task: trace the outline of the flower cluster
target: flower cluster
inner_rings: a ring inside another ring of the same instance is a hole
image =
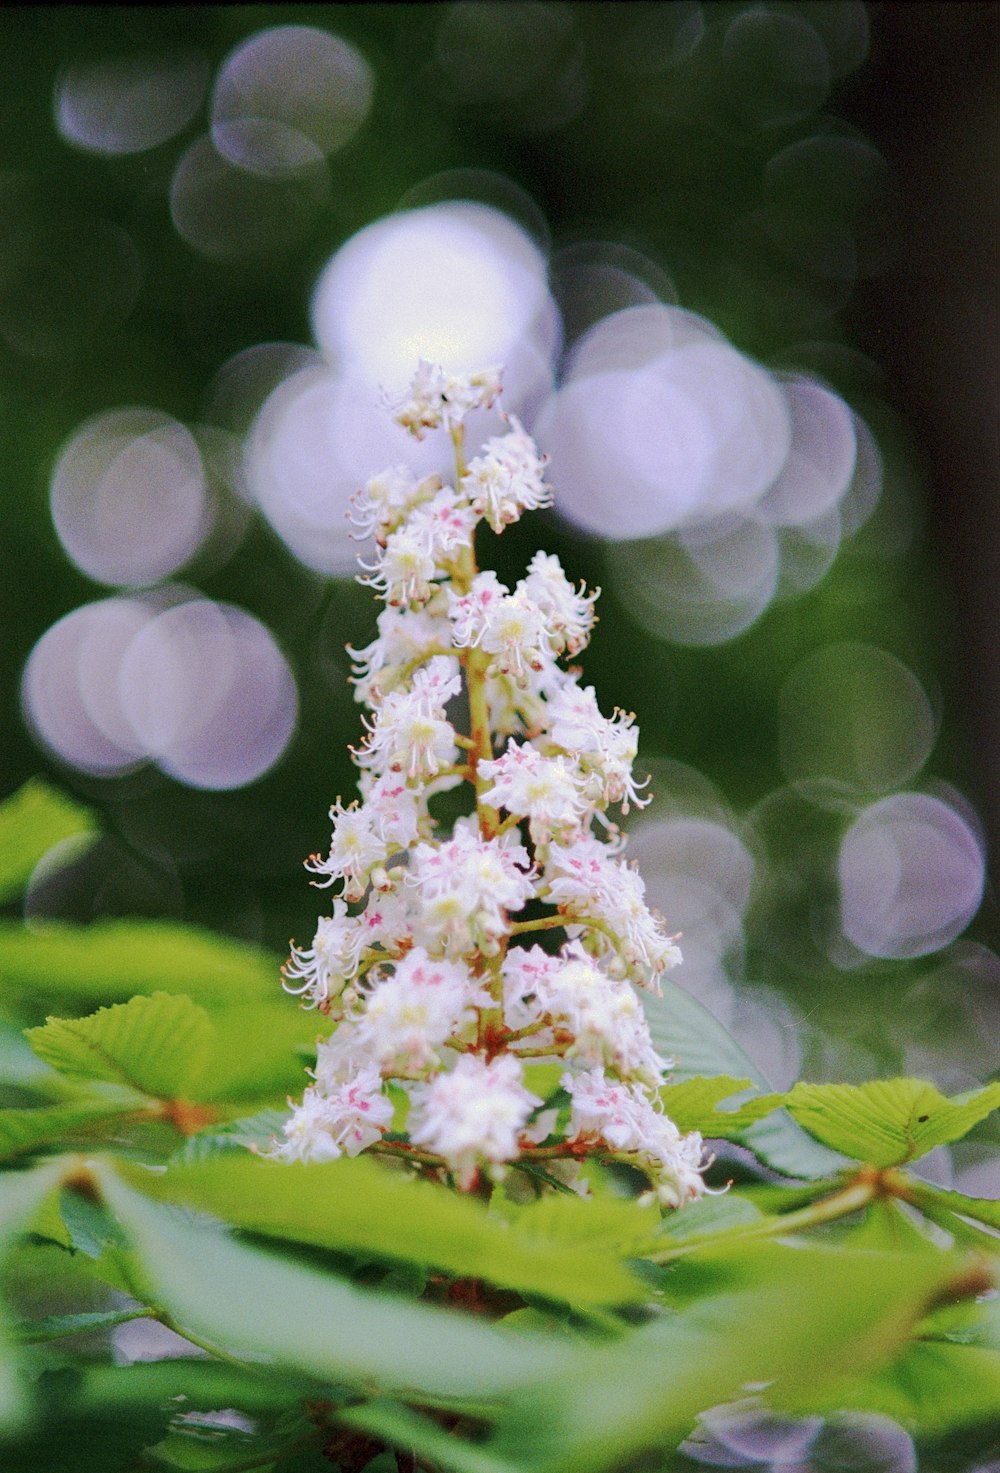
[[[458,380],[422,363],[396,419],[418,437],[437,429],[450,433],[457,463],[453,486],[397,467],[371,479],[354,501],[353,524],[376,544],[361,577],[385,602],[373,644],[352,653],[357,698],[367,709],[364,740],[355,751],[361,801],[333,805],[330,852],[307,860],[316,884],[335,893],[310,947],[293,946],[284,986],[336,1020],[334,1032],[320,1044],[314,1079],[275,1153],[289,1159],[325,1160],[370,1149],[402,1156],[468,1190],[515,1167],[572,1180],[587,1156],[640,1167],[662,1204],[675,1207],[702,1193],[703,1146],[698,1134],[683,1136],[662,1109],[658,1093],[668,1064],[654,1048],[635,987],[657,989],[659,976],[681,959],[675,940],[646,901],[641,876],[622,856],[625,840],[608,809],[645,803],[633,772],[638,733],[630,713],[601,713],[594,691],[563,661],[584,649],[594,624],[596,595],[571,584],[556,557],[538,552],[513,590],[475,563],[475,529],[483,521],[498,533],[528,510],[550,504],[543,456],[515,418],[466,462],[464,421],[470,410],[491,406],[500,390],[497,370]],[[470,789],[470,812],[439,837],[431,808],[436,795],[464,784]]]

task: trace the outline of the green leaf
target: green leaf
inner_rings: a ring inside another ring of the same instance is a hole
[[[567,1224],[571,1216],[581,1237],[606,1235],[613,1217],[617,1236],[631,1232],[630,1244],[650,1238],[652,1217],[634,1204],[606,1204],[615,1210],[587,1218],[589,1203],[552,1198],[536,1216],[527,1208],[514,1226],[489,1215],[481,1203],[411,1179],[370,1159],[342,1159],[328,1163],[288,1163],[235,1155],[195,1164],[173,1166],[164,1174],[128,1170],[127,1179],[145,1194],[205,1210],[237,1226],[266,1235],[333,1249],[426,1264],[457,1276],[482,1278],[501,1287],[584,1305],[636,1302],[643,1296],[639,1283],[606,1247],[574,1240]],[[563,1233],[552,1236],[552,1223],[563,1223]]]
[[[29,1173],[5,1173],[0,1179],[0,1264],[8,1255],[13,1245],[42,1207],[49,1194],[54,1191],[64,1164],[53,1162]],[[16,1338],[12,1331],[8,1315],[0,1304],[0,1429],[16,1428],[27,1416],[28,1404],[21,1381],[18,1377],[14,1348]]]
[[[641,1329],[624,1341],[591,1351],[568,1372],[519,1395],[498,1424],[495,1440],[486,1449],[530,1473],[599,1473],[624,1466],[644,1449],[661,1443],[676,1447],[704,1408],[744,1395],[748,1383],[772,1383],[767,1397],[780,1407],[821,1394],[840,1405],[839,1384],[883,1363],[904,1343],[912,1327],[935,1298],[947,1294],[960,1266],[952,1255],[880,1254],[824,1246],[768,1244],[716,1251],[717,1289],[681,1311]],[[698,1267],[714,1262],[708,1249]]]
[[[751,1202],[736,1193],[731,1192],[721,1196],[705,1196],[665,1216],[661,1225],[661,1238],[666,1238],[674,1243],[714,1236],[735,1229],[743,1229],[765,1221],[765,1214]]]
[[[816,1410],[844,1408],[883,1413],[930,1436],[939,1435],[962,1426],[981,1424],[994,1428],[1000,1420],[1000,1352],[994,1349],[934,1341],[918,1341],[908,1346],[894,1362],[867,1375],[837,1386],[835,1395],[816,1399]]]
[[[16,1328],[17,1337],[24,1343],[37,1343],[113,1327],[138,1318],[148,1318],[153,1312],[144,1306],[135,1309],[84,1312],[67,1314],[54,1314],[38,1320],[19,1324]]]
[[[397,1402],[379,1399],[365,1405],[346,1409],[338,1414],[338,1421],[361,1432],[367,1433],[403,1450],[411,1450],[423,1459],[451,1473],[518,1473],[518,1465],[459,1438],[425,1417]]]
[[[319,1377],[378,1383],[432,1395],[500,1397],[517,1387],[548,1376],[569,1363],[566,1348],[507,1335],[497,1328],[446,1311],[363,1292],[333,1277],[240,1244],[216,1228],[190,1226],[176,1212],[130,1190],[108,1167],[97,1167],[103,1190],[134,1244],[154,1302],[164,1307],[177,1323],[237,1354],[274,1356],[281,1364]],[[224,1171],[231,1163],[219,1162],[214,1169]]]
[[[1000,1082],[949,1100],[932,1085],[921,1080],[901,1078],[854,1085],[798,1083],[788,1095],[788,1109],[795,1119],[820,1141],[854,1159],[882,1167],[905,1164],[942,1144],[959,1139],[1000,1105]]]
[[[170,1157],[170,1165],[189,1164],[208,1160],[223,1154],[267,1149],[273,1140],[281,1138],[283,1126],[288,1118],[288,1111],[273,1109],[261,1111],[252,1116],[241,1118],[220,1126],[211,1126],[189,1137]]]
[[[328,1036],[332,1026],[322,1015],[296,1006],[293,1000],[278,994],[271,1000],[262,1000],[218,1011],[212,1016],[215,1027],[214,1051],[199,1098],[212,1101],[263,1100],[270,1096],[284,1101],[291,1092],[301,1093],[307,1081],[302,1049],[314,1054],[317,1036]]]
[[[865,1211],[861,1222],[850,1232],[849,1241],[852,1248],[865,1248],[883,1251],[909,1251],[937,1253],[938,1247],[906,1214],[898,1200],[876,1198]]]
[[[772,1090],[769,1082],[715,1017],[683,989],[670,982],[664,982],[662,998],[645,992],[642,997],[654,1044],[661,1053],[674,1059],[673,1078],[683,1081],[698,1076],[727,1075],[747,1079],[765,1094]],[[784,1110],[780,1110],[748,1126],[739,1139],[771,1167],[788,1176],[809,1179],[832,1175],[847,1164],[844,1157],[817,1143],[796,1124]]]
[[[36,865],[54,845],[70,837],[96,833],[96,823],[91,813],[37,778],[26,783],[0,806],[0,903],[4,903],[21,893]]]
[[[280,995],[280,959],[253,946],[197,929],[168,922],[128,920],[101,921],[83,928],[57,923],[30,930],[15,922],[0,922],[0,972],[6,1005],[19,1008],[30,1017],[38,1017],[39,998],[47,1002],[79,1002],[86,1005],[131,999],[135,993],[180,992],[207,1006],[243,1004]]]
[[[183,1096],[202,1074],[211,1056],[214,1040],[212,1023],[206,1012],[187,997],[158,992],[150,997],[135,997],[128,1003],[110,1006],[81,1019],[49,1018],[44,1026],[25,1031],[35,1053],[46,1062],[71,1077],[116,1083],[155,1097],[171,1099]]]
[[[934,1206],[973,1220],[1000,1231],[1000,1200],[972,1198],[958,1191],[948,1190],[913,1179],[908,1187],[908,1200],[912,1200],[917,1207]]]
[[[706,1076],[698,1075],[685,1080],[664,1085],[659,1092],[665,1111],[683,1133],[697,1131],[710,1138],[740,1139],[748,1126],[770,1114],[783,1103],[785,1096],[779,1093],[759,1094],[731,1110],[719,1110],[719,1103],[754,1087],[752,1081],[724,1075]]]
[[[0,1159],[7,1160],[41,1148],[52,1149],[69,1147],[87,1137],[95,1123],[121,1114],[134,1107],[119,1101],[94,1099],[71,1104],[29,1109],[0,1109]]]

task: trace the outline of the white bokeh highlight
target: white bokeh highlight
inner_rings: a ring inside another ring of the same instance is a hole
[[[282,380],[265,400],[248,437],[244,466],[246,491],[298,559],[317,572],[342,576],[356,573],[359,546],[347,517],[351,498],[379,467],[408,463],[422,474],[448,469],[446,449],[433,437],[419,445],[379,407],[367,383],[340,377],[325,366],[310,365]]]
[[[158,54],[138,53],[94,61],[78,61],[69,66],[58,79],[54,95],[54,114],[57,131],[66,142],[94,153],[118,156],[143,152],[170,140],[192,120],[203,100],[209,82],[209,63],[203,53],[191,51]]]
[[[271,177],[293,174],[342,149],[365,122],[372,104],[374,81],[371,68],[355,47],[337,35],[312,26],[289,25],[270,28],[252,35],[228,54],[217,75],[210,104],[212,140],[220,155],[248,171]]]
[[[39,741],[65,763],[94,776],[118,776],[152,760],[164,772],[191,787],[220,791],[241,787],[263,776],[283,754],[297,726],[298,692],[288,663],[267,627],[244,610],[169,588],[151,594],[105,599],[72,611],[43,634],[28,659],[22,681],[22,704],[27,723]]]
[[[102,414],[86,422],[62,449],[50,484],[50,505],[55,528],[66,553],[77,567],[100,583],[137,588],[171,575],[195,554],[211,526],[211,513],[201,452],[191,433],[177,421],[155,409],[133,407]]]
[[[311,304],[314,335],[327,360],[339,371],[392,395],[402,395],[420,358],[441,364],[452,373],[472,372],[491,365],[505,366],[505,406],[518,412],[552,388],[552,360],[560,338],[559,318],[548,288],[546,260],[530,236],[505,214],[486,205],[455,201],[388,216],[358,232],[334,256],[320,275]]]
[[[897,793],[869,806],[854,821],[843,836],[838,861],[842,931],[846,939],[862,952],[880,958],[913,958],[939,950],[961,934],[980,906],[985,878],[982,843],[964,818],[951,805],[926,793]]]

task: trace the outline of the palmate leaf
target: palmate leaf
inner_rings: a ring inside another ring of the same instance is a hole
[[[374,1161],[358,1159],[316,1164],[286,1163],[233,1154],[196,1164],[172,1166],[164,1175],[131,1169],[127,1179],[145,1194],[207,1211],[236,1226],[272,1237],[350,1252],[415,1262],[460,1277],[479,1277],[501,1287],[583,1305],[604,1305],[639,1301],[643,1296],[642,1286],[617,1260],[622,1234],[630,1246],[652,1238],[653,1217],[630,1204],[613,1204],[614,1210],[596,1215],[588,1230],[603,1242],[579,1241],[587,1232],[588,1202],[553,1202],[535,1218],[529,1208],[514,1225],[495,1219],[479,1203],[393,1173]]]
[[[149,997],[137,997],[126,1003],[104,1008],[82,1019],[50,1018],[45,1025],[25,1031],[35,1053],[47,1063],[70,1077],[119,1084],[147,1095],[167,1099],[183,1097],[202,1076],[213,1051],[213,1028],[207,1013],[186,996],[157,993]]]
[[[947,1100],[932,1084],[913,1079],[894,1079],[855,1085],[798,1083],[788,1095],[787,1108],[796,1120],[817,1139],[851,1158],[881,1167],[907,1164],[939,1145],[958,1140],[1000,1105],[1000,1082]]]
[[[681,1082],[699,1076],[727,1075],[739,1079],[745,1078],[763,1092],[770,1093],[770,1084],[719,1021],[695,999],[673,983],[664,982],[662,998],[644,992],[642,999],[654,1044],[661,1053],[674,1059],[673,1078]],[[828,1149],[802,1130],[784,1110],[778,1110],[747,1126],[739,1138],[767,1164],[787,1176],[810,1179],[830,1176],[848,1163],[842,1155]]]
[[[89,811],[56,791],[40,780],[35,779],[26,783],[13,795],[0,805],[0,903],[4,903],[21,893],[36,865],[55,844],[70,837],[97,833],[95,820]]]
[[[281,959],[256,947],[191,927],[167,922],[128,920],[102,921],[82,928],[59,923],[29,930],[15,922],[0,922],[0,968],[5,1006],[31,1019],[38,1016],[39,1001],[91,1005],[130,999],[135,993],[180,992],[209,1007],[244,1003],[276,996]]]
[[[740,1139],[747,1127],[770,1114],[782,1104],[785,1097],[780,1093],[758,1094],[731,1110],[719,1109],[721,1102],[755,1087],[750,1079],[719,1075],[707,1077],[699,1075],[685,1080],[664,1085],[659,1092],[665,1111],[682,1132],[697,1131],[710,1138]]]
[[[804,1408],[830,1387],[829,1400],[838,1402],[842,1382],[881,1365],[900,1348],[930,1303],[948,1293],[963,1265],[955,1256],[853,1252],[845,1247],[760,1245],[733,1250],[702,1250],[698,1267],[717,1263],[719,1290],[605,1348],[588,1350],[586,1363],[577,1360],[570,1373],[518,1395],[484,1449],[527,1473],[598,1473],[619,1468],[644,1449],[658,1444],[674,1446],[689,1433],[699,1411],[744,1394],[747,1383],[769,1383],[768,1398],[778,1407]]]
[[[131,1190],[109,1167],[96,1169],[104,1194],[133,1243],[152,1301],[166,1309],[176,1322],[232,1352],[275,1357],[282,1365],[318,1377],[366,1384],[371,1381],[432,1396],[495,1398],[567,1367],[572,1354],[563,1346],[506,1334],[500,1329],[450,1312],[361,1291],[333,1277],[238,1243],[218,1228],[189,1226],[176,1212]]]

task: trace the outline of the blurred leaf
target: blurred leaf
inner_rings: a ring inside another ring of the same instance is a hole
[[[848,1240],[852,1248],[864,1248],[882,1251],[910,1251],[935,1253],[939,1250],[936,1244],[909,1218],[899,1202],[890,1198],[876,1198],[865,1211],[861,1221],[851,1232]]]
[[[155,1302],[167,1309],[175,1321],[237,1354],[275,1356],[280,1363],[316,1376],[380,1382],[434,1395],[496,1397],[554,1372],[568,1362],[563,1347],[508,1336],[498,1329],[449,1312],[360,1291],[335,1278],[235,1242],[218,1229],[190,1226],[173,1210],[152,1203],[130,1189],[106,1167],[98,1170],[107,1197],[134,1243]],[[235,1163],[218,1162],[213,1169],[222,1172]]]
[[[838,1384],[834,1394],[810,1402],[811,1409],[835,1411],[843,1407],[883,1413],[928,1435],[938,1435],[964,1425],[983,1424],[994,1428],[1000,1421],[1000,1351],[978,1346],[921,1341],[910,1344],[892,1363],[864,1377]]]
[[[584,1305],[634,1302],[643,1296],[640,1284],[617,1260],[620,1242],[650,1241],[659,1218],[629,1203],[608,1203],[605,1213],[588,1201],[551,1198],[520,1213],[514,1226],[489,1215],[481,1203],[399,1175],[369,1158],[309,1164],[270,1161],[247,1155],[172,1167],[163,1175],[129,1170],[127,1178],[145,1194],[199,1208],[254,1232],[319,1246],[427,1264],[457,1276],[482,1278],[501,1287]]]
[[[46,1198],[54,1189],[64,1166],[54,1161],[29,1173],[4,1173],[0,1178],[0,1264],[7,1257],[13,1244],[40,1210]],[[15,1351],[16,1336],[12,1331],[4,1306],[0,1303],[0,1429],[16,1428],[25,1418],[29,1406],[17,1374]]]
[[[702,1076],[727,1075],[747,1079],[765,1093],[771,1092],[769,1083],[718,1020],[683,989],[665,981],[662,998],[645,992],[642,998],[654,1044],[661,1053],[674,1059],[673,1078],[680,1081]],[[739,1138],[768,1164],[783,1174],[807,1179],[828,1176],[847,1164],[844,1158],[821,1145],[804,1132],[782,1109],[748,1126]]]
[[[880,1166],[902,1165],[947,1142],[958,1140],[1000,1105],[1000,1082],[949,1100],[932,1085],[921,1080],[901,1078],[855,1085],[798,1083],[788,1095],[788,1109],[797,1121],[823,1143],[857,1160]]]
[[[0,904],[21,893],[36,865],[55,844],[71,836],[96,833],[95,819],[89,811],[58,792],[38,778],[26,783],[13,795],[0,805]]]
[[[627,1341],[589,1352],[588,1363],[518,1396],[501,1421],[490,1449],[520,1468],[547,1473],[597,1473],[621,1466],[641,1450],[662,1442],[672,1446],[689,1433],[699,1411],[743,1394],[748,1383],[773,1383],[768,1396],[780,1406],[795,1398],[798,1410],[809,1406],[814,1392],[834,1401],[843,1378],[878,1366],[901,1345],[932,1299],[946,1292],[959,1266],[952,1255],[881,1254],[818,1246],[770,1244],[718,1252],[717,1266],[729,1269],[716,1292],[666,1319],[636,1331]]]
[[[0,1109],[0,1159],[9,1159],[42,1147],[71,1146],[81,1136],[85,1136],[95,1123],[124,1113],[135,1106],[119,1101],[94,1099],[72,1104],[26,1109]]]
[[[44,1026],[25,1030],[34,1052],[46,1062],[69,1076],[121,1084],[153,1097],[172,1099],[185,1095],[193,1082],[201,1077],[210,1058],[214,1040],[213,1025],[206,1012],[188,997],[158,992],[149,997],[137,997],[126,1003],[104,1008],[82,1019],[49,1018]]]
[[[765,1214],[751,1202],[733,1192],[720,1196],[705,1196],[665,1216],[661,1225],[661,1236],[679,1242],[726,1232],[734,1228],[748,1227],[765,1220]]]
[[[473,1445],[398,1402],[379,1398],[364,1405],[346,1409],[338,1414],[338,1422],[382,1439],[391,1445],[416,1453],[418,1457],[452,1473],[518,1473],[521,1466],[478,1445]]]
[[[36,1321],[23,1322],[16,1327],[17,1338],[26,1343],[37,1343],[116,1326],[138,1318],[148,1318],[152,1313],[146,1306],[134,1309],[99,1311],[49,1315]]]
[[[108,1249],[118,1250],[127,1248],[128,1242],[116,1221],[105,1205],[88,1190],[78,1190],[69,1185],[60,1192],[58,1200],[59,1213],[67,1232],[72,1249],[92,1259],[100,1259]]]
[[[13,922],[0,922],[0,974],[7,1003],[37,1017],[38,998],[80,1002],[83,1006],[127,999],[137,993],[180,992],[207,1006],[244,1003],[256,998],[274,998],[279,988],[280,959],[252,946],[190,927],[158,921],[113,920],[82,927],[59,924],[29,930]]]
[[[317,1037],[329,1034],[332,1025],[319,1014],[295,1006],[293,1000],[276,995],[273,1001],[263,1000],[218,1011],[212,1016],[216,1031],[213,1054],[199,1098],[210,1100],[261,1100],[270,1095],[278,1095],[283,1101],[291,1091],[301,1092],[307,1082],[301,1049],[315,1050]]]
[[[758,1094],[731,1111],[717,1108],[722,1101],[753,1087],[752,1080],[734,1078],[727,1075],[699,1076],[662,1086],[659,1093],[666,1112],[682,1132],[697,1131],[706,1137],[740,1139],[747,1126],[771,1113],[783,1103],[785,1096],[780,1093]]]
[[[1000,1200],[972,1198],[960,1192],[943,1188],[913,1179],[907,1187],[907,1199],[922,1209],[926,1206],[941,1208],[1000,1230]],[[1000,1251],[1000,1238],[996,1244]]]

